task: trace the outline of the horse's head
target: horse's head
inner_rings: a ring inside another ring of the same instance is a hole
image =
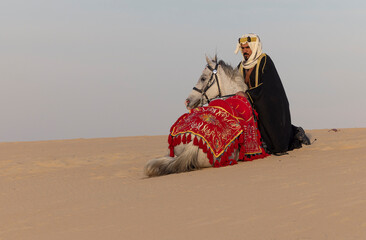
[[[245,91],[247,88],[238,70],[234,69],[223,61],[222,60],[218,61],[216,56],[212,60],[206,56],[207,64],[202,73],[197,83],[190,94],[186,100],[186,106],[189,110],[203,105],[207,103],[211,100],[217,97],[222,97],[226,95],[234,94],[240,91]]]

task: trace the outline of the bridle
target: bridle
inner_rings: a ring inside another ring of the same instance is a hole
[[[211,77],[210,78],[207,84],[203,89],[199,89],[195,87],[192,89],[202,94],[201,100],[204,96],[205,97],[207,101],[207,103],[210,103],[211,100],[218,98],[220,98],[233,96],[236,94],[222,96],[221,91],[221,90],[217,74],[218,63],[216,63],[215,68],[213,68],[209,65],[207,65],[207,68],[212,71]],[[216,82],[218,89],[218,95],[211,99],[209,99],[206,93],[214,84]]]
[[[210,78],[207,84],[203,89],[199,89],[195,87],[193,87],[193,91],[194,90],[202,94],[202,99],[204,96],[209,104],[210,100],[207,95],[206,93],[213,85],[216,81],[219,93],[215,98],[220,97],[221,99],[221,91],[220,86],[217,75],[217,69],[219,64],[217,62],[214,69],[209,65],[207,65],[207,68],[212,71],[211,77]]]

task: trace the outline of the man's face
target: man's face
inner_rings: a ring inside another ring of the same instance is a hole
[[[248,60],[252,53],[252,51],[249,46],[248,43],[244,43],[246,44],[241,44],[241,49],[243,56],[245,60]]]

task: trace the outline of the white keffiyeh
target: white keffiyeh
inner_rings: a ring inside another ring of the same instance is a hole
[[[252,51],[252,53],[248,60],[243,59],[242,64],[245,70],[246,69],[250,69],[256,65],[257,63],[258,58],[261,56],[262,52],[262,45],[259,36],[255,34],[246,34],[239,38],[239,39],[236,50],[235,49],[235,54],[237,54],[241,48],[241,46],[247,43]]]

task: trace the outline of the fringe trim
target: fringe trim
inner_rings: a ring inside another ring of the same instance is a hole
[[[175,156],[174,151],[174,147],[182,143],[187,144],[191,142],[193,137],[193,144],[201,149],[207,156],[211,165],[214,167],[220,167],[237,164],[237,161],[233,158],[232,154],[233,154],[235,150],[238,150],[240,145],[244,142],[243,135],[242,133],[228,145],[221,155],[215,157],[209,146],[205,140],[205,139],[199,136],[195,135],[191,133],[183,133],[175,136],[169,135],[168,137],[168,141],[170,152],[170,156],[173,157]]]

